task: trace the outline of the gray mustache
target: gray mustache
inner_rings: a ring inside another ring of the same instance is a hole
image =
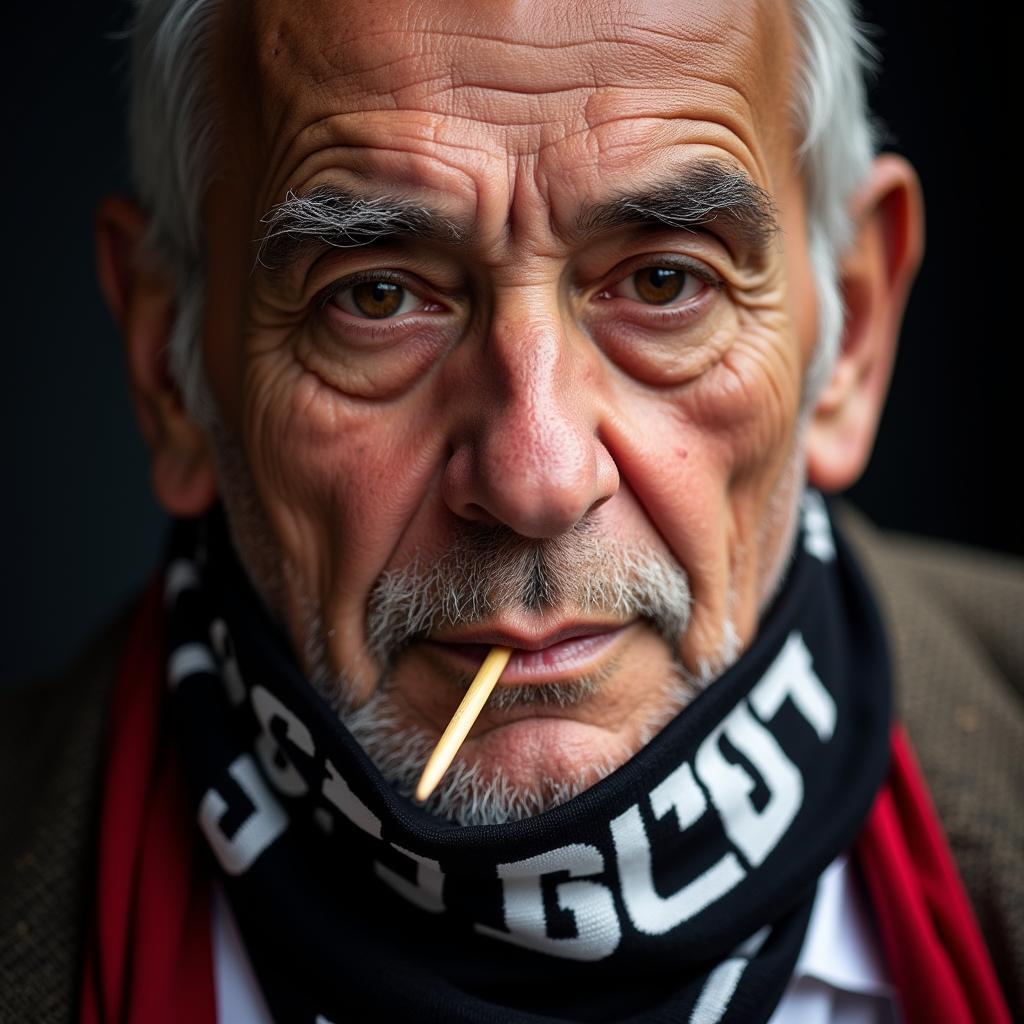
[[[446,553],[428,560],[419,557],[402,569],[383,572],[370,594],[367,611],[367,644],[379,663],[388,667],[411,642],[441,630],[475,625],[509,611],[536,612],[558,609],[570,615],[605,615],[622,621],[638,617],[650,620],[673,649],[689,625],[692,601],[688,575],[676,561],[647,546],[625,544],[602,535],[584,520],[571,532],[555,538],[536,540],[522,537],[507,528],[467,524]]]

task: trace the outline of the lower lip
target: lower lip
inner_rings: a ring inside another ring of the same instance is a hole
[[[538,650],[514,649],[508,664],[500,678],[500,683],[515,684],[549,682],[594,671],[629,627],[624,626],[607,632],[570,638]],[[425,641],[431,648],[443,652],[474,672],[493,645],[486,644],[460,644]]]

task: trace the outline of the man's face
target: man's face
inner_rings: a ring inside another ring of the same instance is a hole
[[[244,560],[311,670],[342,680],[352,709],[386,693],[388,729],[436,738],[490,643],[520,648],[500,683],[513,697],[482,715],[461,756],[489,778],[499,769],[513,786],[592,777],[631,756],[680,704],[680,677],[707,675],[749,641],[788,545],[801,466],[797,425],[803,374],[815,344],[814,296],[789,108],[795,43],[786,5],[765,3],[399,3],[295,5],[269,0],[233,21],[223,40],[223,147],[205,207],[211,265],[203,350],[221,419],[222,486]],[[317,211],[387,211],[388,231],[361,231],[358,245],[294,244],[298,222],[288,195],[322,197]],[[697,207],[717,194],[733,204],[703,218]],[[637,595],[660,572],[655,585],[654,612]],[[279,230],[256,262],[254,239]]]

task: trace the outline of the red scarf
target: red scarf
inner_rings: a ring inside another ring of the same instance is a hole
[[[100,823],[96,902],[87,942],[80,1013],[83,1024],[216,1024],[216,1008],[210,928],[209,866],[187,799],[175,749],[162,725],[161,706],[164,692],[162,587],[154,583],[139,609],[114,689],[110,717],[110,743]],[[1010,1024],[1010,1017],[986,949],[904,731],[893,729],[891,771],[855,844],[855,856],[864,876],[887,967],[898,991],[906,1024]]]
[[[160,721],[164,690],[162,580],[150,587],[139,609],[112,693],[109,746],[100,823],[95,906],[87,940],[80,1015],[81,1024],[216,1024],[210,920],[209,874],[185,789],[175,749]]]

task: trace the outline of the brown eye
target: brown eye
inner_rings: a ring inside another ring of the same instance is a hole
[[[695,273],[685,268],[653,265],[640,268],[621,280],[604,294],[611,296],[626,298],[651,306],[671,306],[682,305],[697,296],[706,285],[705,281]]]
[[[353,302],[360,312],[371,318],[381,318],[393,315],[401,306],[404,289],[390,282],[382,281],[371,281],[356,285],[352,290]]]
[[[686,272],[678,269],[662,267],[647,267],[633,274],[633,285],[639,298],[651,304],[664,305],[676,299],[682,291],[688,276]]]
[[[400,285],[388,280],[377,279],[364,281],[340,290],[334,294],[331,301],[347,313],[356,317],[370,319],[385,319],[412,311],[419,304],[419,300],[410,292]]]

